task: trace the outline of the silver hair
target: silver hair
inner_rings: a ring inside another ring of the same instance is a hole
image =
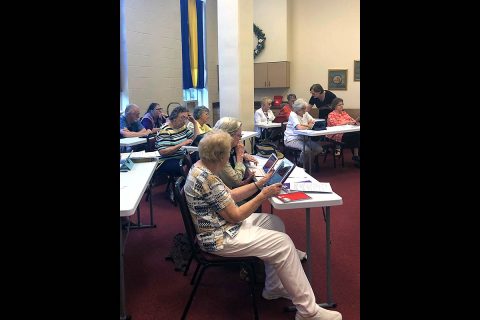
[[[242,122],[235,118],[231,117],[223,117],[217,121],[214,127],[215,129],[219,129],[225,131],[231,135],[235,134],[242,125]]]
[[[308,103],[302,98],[298,98],[300,99],[295,100],[292,107],[294,112],[299,111],[304,107],[307,107]]]
[[[197,120],[201,117],[204,112],[209,113],[209,108],[208,108],[204,106],[198,106],[194,108],[193,112],[193,116],[195,120]]]

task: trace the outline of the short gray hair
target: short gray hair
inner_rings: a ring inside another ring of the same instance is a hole
[[[302,98],[298,98],[300,99],[295,100],[292,107],[294,112],[299,111],[305,107],[307,107],[308,103]]]
[[[242,122],[235,118],[231,117],[223,117],[217,121],[214,127],[215,129],[219,129],[224,131],[230,134],[230,135],[234,135],[242,125]]]
[[[197,120],[201,117],[203,112],[209,113],[209,108],[208,108],[204,106],[198,106],[194,108],[193,112],[193,116],[195,120]]]
[[[198,146],[198,150],[200,158],[203,162],[208,163],[218,163],[227,159],[230,155],[232,137],[226,132],[222,130],[214,129],[206,134],[200,141]]]
[[[130,104],[125,108],[124,113],[126,115],[131,112],[136,111],[134,110],[139,109],[139,106],[135,104]]]

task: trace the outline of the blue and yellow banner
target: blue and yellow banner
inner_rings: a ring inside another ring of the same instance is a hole
[[[180,0],[181,16],[182,50],[183,89],[196,88],[200,89],[205,87],[204,60],[203,21],[203,0]]]

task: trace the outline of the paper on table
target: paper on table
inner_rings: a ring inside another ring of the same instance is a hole
[[[131,156],[132,159],[147,158],[153,158],[160,157],[160,155],[158,151],[149,152],[145,152],[145,150],[141,150],[143,151],[133,152]],[[121,158],[122,160],[127,158],[130,153],[121,153]]]
[[[329,193],[333,192],[332,187],[331,189],[330,183],[326,182],[290,182],[289,189],[292,190],[307,192],[314,192]]]

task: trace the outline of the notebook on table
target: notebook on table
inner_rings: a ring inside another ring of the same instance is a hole
[[[277,183],[281,183],[283,184],[294,169],[296,165],[286,158],[283,158],[278,166],[272,176],[269,180],[264,186],[268,186]]]
[[[249,167],[249,171],[253,172],[256,177],[263,177],[273,169],[278,159],[275,153],[272,153],[269,157],[265,163],[263,167],[253,167],[255,166]]]

